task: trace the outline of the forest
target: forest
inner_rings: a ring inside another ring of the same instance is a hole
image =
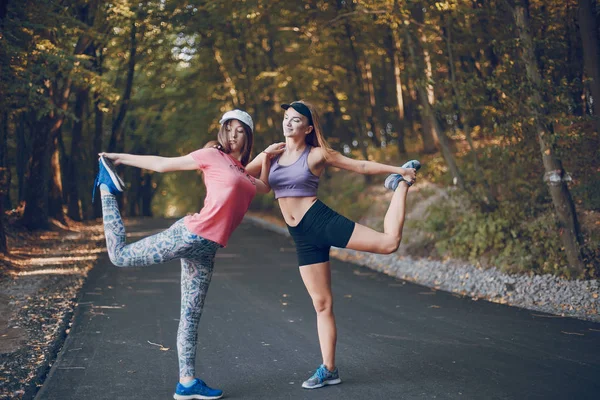
[[[189,154],[217,136],[219,115],[237,107],[249,112],[255,120],[255,154],[281,138],[282,103],[303,99],[317,105],[328,141],[334,149],[350,157],[401,165],[406,159],[419,158],[424,166],[419,179],[445,191],[445,200],[431,206],[417,228],[426,233],[437,256],[465,259],[517,272],[592,279],[600,275],[600,20],[596,0],[331,0],[285,1],[161,0],[1,0],[0,9],[0,252],[11,252],[7,234],[12,229],[43,230],[101,218],[99,200],[92,204],[92,189],[100,151],[173,156]],[[202,205],[203,183],[197,172],[162,175],[131,168],[121,170],[129,186],[121,202],[124,216],[177,216],[196,211]],[[321,187],[341,211],[358,218],[369,207],[362,193],[371,185],[381,185],[384,177],[339,177],[336,184]],[[255,211],[278,213],[272,194],[254,200]],[[340,172],[334,171],[324,179],[334,181]]]

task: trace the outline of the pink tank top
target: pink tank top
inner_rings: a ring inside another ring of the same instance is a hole
[[[316,196],[319,182],[319,177],[315,176],[310,170],[308,164],[308,156],[312,147],[308,145],[298,159],[292,165],[279,165],[279,157],[275,159],[270,168],[269,183],[274,192],[276,199],[284,197],[307,197]]]

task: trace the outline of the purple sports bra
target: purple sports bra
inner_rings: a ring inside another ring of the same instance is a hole
[[[308,156],[312,147],[307,145],[304,151],[300,156],[293,164],[285,166],[279,164],[279,157],[271,164],[269,179],[269,184],[273,190],[276,199],[284,197],[305,197],[316,196],[320,177],[314,175],[310,170],[308,164]]]

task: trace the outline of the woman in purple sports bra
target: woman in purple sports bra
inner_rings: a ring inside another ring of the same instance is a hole
[[[333,313],[329,256],[331,246],[370,252],[387,254],[395,252],[400,244],[405,215],[405,208],[408,189],[416,181],[416,170],[420,168],[420,162],[413,160],[399,167],[368,161],[350,159],[331,149],[324,138],[315,108],[309,102],[298,101],[280,106],[286,111],[282,124],[286,143],[284,153],[273,159],[270,170],[269,183],[275,194],[289,231],[296,245],[300,274],[313,302],[317,316],[318,334],[323,361],[314,374],[302,384],[303,388],[311,389],[341,383],[335,363],[335,351],[337,332]],[[384,232],[379,232],[354,222],[338,214],[316,198],[320,176],[328,165],[367,175],[390,174],[383,185],[394,192],[392,199],[384,220]],[[253,176],[260,174],[263,158],[267,156],[263,151],[245,169]]]

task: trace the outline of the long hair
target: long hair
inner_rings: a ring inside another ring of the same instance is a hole
[[[253,135],[252,131],[249,126],[241,121],[237,120],[241,124],[244,129],[245,133],[245,139],[244,146],[241,151],[241,158],[240,162],[244,167],[248,164],[252,150],[253,146]],[[224,122],[219,130],[217,137],[218,140],[218,144],[217,148],[227,154],[231,152],[227,131],[229,128],[232,120],[227,120],[229,121]]]
[[[322,129],[320,122],[320,118],[315,106],[308,102],[300,99],[299,103],[302,103],[308,107],[311,113],[313,124],[313,129],[311,133],[306,136],[305,142],[309,145],[316,147],[322,147],[325,151],[325,157],[327,160],[328,154],[335,152],[324,137]]]

